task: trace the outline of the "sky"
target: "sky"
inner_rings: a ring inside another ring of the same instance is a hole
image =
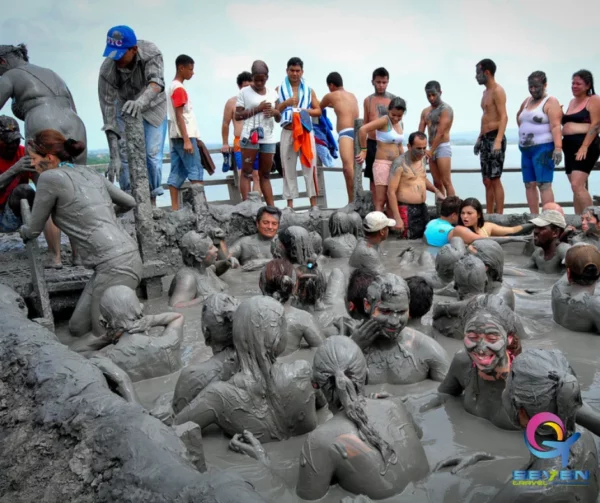
[[[428,80],[440,81],[444,100],[455,109],[454,133],[478,131],[481,116],[480,101],[483,89],[475,81],[475,64],[483,58],[492,58],[497,64],[496,80],[506,89],[510,129],[516,127],[515,117],[520,104],[528,95],[527,76],[538,69],[547,72],[549,92],[566,106],[571,97],[570,82],[572,73],[584,67],[594,73],[600,91],[600,44],[597,37],[600,14],[599,0],[558,1],[554,0],[339,0],[255,0],[251,1],[207,0],[196,2],[177,0],[23,0],[3,6],[0,24],[0,44],[27,43],[31,63],[53,69],[68,84],[86,128],[90,150],[107,148],[97,94],[97,83],[107,31],[112,25],[131,25],[139,39],[152,41],[163,51],[166,83],[175,75],[174,60],[180,54],[188,54],[196,61],[194,78],[186,84],[198,120],[201,136],[206,143],[220,143],[224,101],[237,94],[236,76],[260,58],[270,66],[269,86],[274,88],[284,80],[287,59],[296,55],[304,61],[305,79],[320,97],[327,92],[325,78],[332,70],[341,73],[346,89],[356,94],[362,109],[362,100],[372,92],[371,79],[372,70],[383,65],[390,73],[389,91],[406,99],[408,109],[404,121],[406,131],[417,130],[421,110],[427,105],[423,87]],[[0,112],[10,115],[10,102]]]

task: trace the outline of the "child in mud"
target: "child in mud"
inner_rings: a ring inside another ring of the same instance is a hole
[[[323,341],[319,328],[315,323],[312,316],[301,310],[294,307],[289,304],[290,299],[297,289],[297,276],[294,267],[287,259],[272,259],[262,270],[259,281],[260,288],[263,294],[272,297],[284,306],[287,329],[287,342],[282,356],[289,354],[299,349],[303,340],[311,347],[319,347]]]
[[[291,363],[279,363],[275,360],[285,349],[287,330],[283,306],[272,297],[256,296],[242,302],[235,313],[233,324],[233,340],[239,362],[239,371],[233,375],[229,381],[214,381],[201,392],[193,401],[175,416],[174,425],[192,421],[204,428],[216,423],[229,437],[247,429],[263,442],[277,441],[312,431],[317,425],[315,390],[311,384],[311,365],[302,359]]]
[[[408,484],[424,478],[429,473],[429,465],[423,448],[420,442],[421,431],[403,404],[387,400],[367,399],[364,390],[368,372],[366,360],[360,349],[351,339],[341,336],[332,336],[315,353],[312,376],[313,386],[323,391],[334,416],[309,434],[302,448],[296,494],[303,500],[316,500],[325,497],[331,485],[337,483],[346,491],[379,500],[400,494]],[[248,430],[234,436],[229,447],[236,452],[245,453],[260,461],[273,471],[277,472],[259,441]]]
[[[167,375],[177,371],[182,367],[180,352],[183,336],[184,316],[180,313],[169,312],[157,315],[143,315],[143,306],[132,289],[123,285],[109,287],[103,294],[100,303],[100,322],[106,333],[99,337],[90,334],[74,343],[70,348],[90,358],[97,355],[105,357],[127,373],[133,382]],[[159,335],[147,335],[148,331],[154,327],[165,327]]]
[[[189,307],[201,303],[209,294],[221,292],[227,289],[227,284],[218,278],[234,265],[234,258],[217,261],[218,251],[211,238],[201,235],[194,231],[189,231],[180,239],[180,246],[184,267],[180,268],[173,279],[169,291],[169,306],[176,308]]]
[[[352,338],[365,353],[369,369],[369,384],[412,384],[429,378],[435,381],[442,381],[448,372],[449,359],[444,349],[436,341],[424,334],[406,326],[409,314],[409,287],[403,279],[393,274],[386,273],[376,278],[367,289],[367,296],[364,300],[365,311],[369,313],[369,320],[353,332]]]
[[[201,323],[205,344],[212,349],[213,355],[210,359],[199,363],[191,363],[183,368],[176,385],[173,400],[173,409],[176,414],[184,409],[195,397],[213,381],[228,381],[239,369],[239,363],[233,343],[233,318],[240,302],[234,297],[225,293],[211,294],[203,304]]]

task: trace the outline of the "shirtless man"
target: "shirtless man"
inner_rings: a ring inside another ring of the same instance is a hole
[[[563,268],[563,260],[570,245],[566,243],[561,243],[559,238],[566,227],[566,222],[564,216],[559,212],[555,210],[545,210],[537,217],[529,221],[536,226],[533,233],[535,249],[530,259],[528,267],[535,268],[547,273],[560,272]]]
[[[424,133],[427,126],[429,138],[429,150],[427,154],[434,185],[446,197],[455,195],[455,191],[451,181],[451,158],[452,154],[450,142],[450,131],[453,121],[453,109],[441,99],[441,87],[438,81],[429,81],[425,87],[426,96],[431,106],[424,109],[421,115],[419,131]]]
[[[506,149],[506,141],[505,132],[508,120],[506,105],[506,94],[503,88],[495,80],[496,65],[491,59],[483,59],[476,66],[476,79],[479,85],[484,85],[486,89],[483,93],[481,104],[483,111],[480,134],[474,147],[474,154],[480,156],[480,163],[484,185],[486,190],[486,210],[488,214],[493,213],[502,214],[504,209],[504,190],[500,179],[502,174]]]
[[[426,203],[426,191],[428,190],[436,194],[436,198],[443,198],[442,194],[426,177],[425,159],[427,144],[427,136],[420,132],[414,132],[409,137],[408,146],[409,150],[404,154],[400,156],[393,162],[388,189],[388,206],[396,223],[394,229],[402,232],[402,237],[409,239],[419,239],[423,237],[426,226],[429,220],[428,209]]]
[[[221,130],[223,146],[221,150],[223,154],[228,154],[232,151],[228,142],[230,125],[233,121],[234,129],[234,137],[233,150],[235,157],[237,170],[241,169],[242,163],[240,143],[240,137],[244,120],[235,121],[235,111],[237,99],[237,95],[227,100],[224,109],[222,126]],[[237,85],[240,90],[245,87],[251,84],[252,78],[250,72],[241,72],[237,77]],[[256,163],[253,172],[253,177],[252,190],[261,194],[259,181],[258,168],[258,164]]]
[[[343,168],[343,174],[345,179],[349,201],[351,203],[354,197],[354,122],[359,116],[359,112],[358,103],[355,95],[345,90],[343,86],[343,81],[341,75],[336,72],[332,72],[327,77],[326,82],[330,93],[326,94],[321,101],[321,110],[328,106],[333,108],[336,114],[337,120],[337,128],[339,139],[339,147]]]
[[[369,96],[364,101],[364,123],[366,124],[375,120],[388,114],[388,107],[391,100],[397,96],[386,91],[389,81],[389,73],[385,68],[381,67],[374,70],[372,76],[372,82],[375,92]],[[370,179],[370,190],[374,194],[373,170],[372,170],[377,148],[376,133],[377,132],[373,131],[368,134],[367,145],[367,154],[364,175]]]

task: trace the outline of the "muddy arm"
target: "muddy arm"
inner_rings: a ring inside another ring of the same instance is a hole
[[[106,178],[103,178],[104,182],[113,203],[121,208],[127,209],[128,210],[134,208],[136,205],[135,199],[130,195],[121,190],[112,183]]]
[[[429,355],[426,360],[429,365],[429,378],[434,381],[441,382],[445,379],[450,367],[446,351],[432,338],[425,336],[425,340],[423,342],[428,346]]]
[[[217,415],[215,411],[220,410],[220,401],[212,398],[212,395],[209,391],[213,385],[211,384],[199,395],[194,398],[191,403],[175,416],[173,423],[175,425],[191,421],[197,424],[202,428],[209,426],[217,421]]]
[[[323,339],[319,332],[315,330],[314,326],[307,325],[303,328],[302,335],[304,340],[305,340],[309,347],[318,347],[323,343]]]
[[[196,299],[197,291],[196,280],[194,276],[184,271],[183,273],[178,272],[174,279],[175,285],[169,300],[169,306],[176,308],[187,307],[194,304],[189,304],[190,301],[196,304],[203,301],[202,297],[200,300]]]
[[[128,374],[109,359],[103,356],[97,355],[88,359],[102,371],[111,389],[114,387],[117,394],[123,398],[128,402],[133,403],[140,404],[131,379]]]
[[[62,180],[60,173],[55,173],[51,171],[46,171],[40,177],[36,189],[36,194],[31,214],[30,225],[21,227],[21,237],[26,240],[37,238],[42,232],[51,213],[58,199],[58,195],[63,189],[61,182]]]
[[[4,75],[0,80],[0,109],[2,109],[6,103],[12,96],[14,92],[13,85],[10,76]]]

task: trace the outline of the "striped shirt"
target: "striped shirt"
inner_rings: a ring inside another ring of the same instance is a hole
[[[302,109],[308,109],[313,107],[311,105],[312,101],[312,90],[302,78],[298,90],[298,103],[297,108]],[[286,77],[282,84],[279,87],[278,98],[278,102],[281,103],[293,97],[293,90],[288,77]],[[287,107],[282,111],[280,125],[282,128],[292,123],[293,111],[292,107]]]
[[[143,119],[155,127],[161,126],[167,116],[167,107],[164,78],[164,67],[162,54],[156,45],[148,41],[138,40],[137,45],[138,51],[135,57],[135,63],[133,69],[118,69],[114,60],[106,58],[101,67],[99,77],[98,88],[99,100],[104,122],[103,131],[111,131],[121,136],[119,128],[116,121],[117,113],[126,101],[137,99],[146,89],[150,83],[154,83],[161,87],[161,90],[151,102],[149,107],[143,111]]]

